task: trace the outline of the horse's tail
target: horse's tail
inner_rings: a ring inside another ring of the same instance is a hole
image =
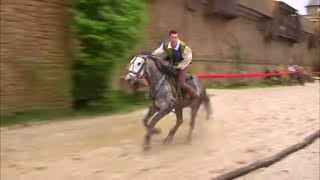
[[[207,115],[206,119],[209,120],[212,114],[212,108],[210,98],[207,94],[208,93],[205,93],[202,99],[202,101],[205,106],[206,112],[207,110]]]

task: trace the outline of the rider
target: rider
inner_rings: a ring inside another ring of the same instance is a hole
[[[169,61],[172,66],[178,71],[177,78],[178,78],[178,82],[183,90],[188,93],[188,94],[192,100],[191,104],[191,108],[194,104],[198,96],[197,92],[188,84],[186,82],[187,73],[186,71],[189,64],[191,63],[192,59],[192,52],[189,46],[184,43],[183,41],[179,40],[178,33],[177,31],[171,30],[169,33],[169,40],[164,41],[159,48],[155,50],[152,54],[165,59],[165,60]]]

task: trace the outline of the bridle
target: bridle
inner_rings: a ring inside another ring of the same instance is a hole
[[[139,78],[145,75],[145,72],[144,72],[146,64],[147,64],[147,59],[144,57],[140,55],[141,56],[136,56],[135,58],[131,60],[130,65],[131,71],[129,68],[129,76],[133,77],[132,76],[131,74],[133,74],[137,77],[135,78]],[[164,83],[164,80],[162,80],[165,74],[163,72],[162,75],[158,78],[156,82],[157,82],[155,86],[154,87],[150,89],[150,95],[153,100],[154,100],[156,95],[158,94],[158,90],[160,86]],[[142,65],[138,71],[136,72],[132,71],[134,68],[135,63],[134,65],[135,60],[139,57],[142,58],[144,61]]]
[[[146,67],[146,59],[144,57],[140,56],[136,56],[133,60],[132,59],[130,63],[131,71],[129,68],[129,74],[132,74],[136,75],[137,78],[139,78],[143,76],[145,72],[144,71],[145,65]],[[142,65],[138,71],[137,72],[133,71],[135,64],[134,65],[135,60],[139,57],[142,58],[144,61]]]

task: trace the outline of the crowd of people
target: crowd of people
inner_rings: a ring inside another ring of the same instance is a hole
[[[290,64],[286,66],[284,65],[279,65],[275,70],[271,71],[267,69],[265,73],[278,73],[281,75],[275,76],[269,76],[265,78],[268,79],[269,79],[282,82],[280,83],[283,84],[290,84],[288,85],[295,84],[299,84],[303,85],[308,81],[312,81],[312,77],[308,71],[303,67],[298,65]]]

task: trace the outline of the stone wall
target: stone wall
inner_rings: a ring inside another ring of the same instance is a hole
[[[290,63],[296,63],[310,68],[315,57],[315,49],[309,49],[307,38],[300,43],[294,44],[286,40],[279,38],[266,41],[264,37],[264,22],[265,18],[270,17],[270,12],[266,15],[262,13],[256,12],[262,7],[252,8],[246,8],[246,12],[239,17],[231,20],[228,20],[213,16],[205,16],[203,11],[190,11],[184,6],[185,0],[164,0],[160,1],[153,1],[149,14],[151,15],[151,23],[148,27],[148,37],[144,47],[145,51],[152,51],[160,45],[163,40],[167,38],[167,34],[170,29],[175,29],[180,32],[180,38],[186,42],[192,48],[194,56],[194,61],[200,60],[211,61],[210,66],[219,66],[214,62],[218,63],[222,61],[226,64],[231,61],[238,61],[235,57],[240,53],[242,58],[241,63],[249,65],[246,71],[255,72],[271,65],[276,66],[282,64],[286,65]],[[214,68],[216,73],[220,73],[229,72],[233,65],[229,64],[223,68]],[[255,64],[261,68],[249,68],[250,64]],[[271,3],[268,10],[275,5]],[[246,1],[242,0],[241,2],[242,6]],[[198,71],[202,73],[207,73],[199,69]],[[268,0],[266,4],[272,1]]]
[[[184,40],[192,49],[193,53],[193,63],[188,70],[194,74],[209,74],[232,73],[262,73],[267,68],[271,70],[275,70],[277,66],[293,63],[303,66],[311,70],[312,63],[316,56],[316,48],[312,49],[308,48],[308,40],[306,37],[301,43],[293,43],[287,40],[281,38],[268,40],[264,38],[266,21],[270,20],[273,16],[273,9],[277,7],[274,0],[264,0],[255,2],[246,0],[239,0],[240,6],[239,5],[240,16],[230,20],[213,16],[207,16],[199,3],[185,4],[192,2],[185,0],[163,0],[159,1],[151,1],[149,13],[151,19],[150,23],[147,27],[147,40],[142,51],[147,51],[151,52],[160,46],[161,42],[168,37],[168,31],[174,29],[178,31],[180,35],[180,39]],[[306,36],[311,33],[314,33],[314,24],[305,18],[302,24],[307,23],[304,29]],[[126,71],[125,66],[122,66],[122,76]],[[240,69],[237,68],[236,64],[240,64]]]
[[[68,5],[65,0],[27,0],[23,1],[17,0],[1,0],[1,27],[0,35],[1,43],[1,87],[0,91],[1,105],[1,115],[12,112],[23,111],[31,109],[44,108],[65,109],[71,107],[71,58],[69,42],[69,21],[67,11]]]

